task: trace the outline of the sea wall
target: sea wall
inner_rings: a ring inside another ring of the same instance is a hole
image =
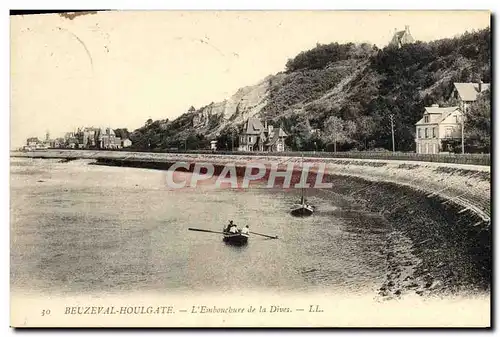
[[[379,182],[393,183],[399,185],[408,187],[425,194],[430,198],[437,197],[462,207],[461,211],[475,213],[485,222],[489,223],[491,211],[490,206],[491,193],[490,166],[412,161],[338,158],[311,158],[305,157],[303,161],[314,163],[324,163],[326,167],[326,172],[330,175],[361,178],[372,183]],[[294,157],[197,154],[155,153],[112,151],[69,150],[50,150],[35,152],[12,152],[11,156],[19,157],[72,159],[70,158],[92,159],[109,164],[131,166],[157,168],[168,168],[169,163],[182,161],[190,163],[205,162],[220,165],[231,163],[237,166],[243,166],[249,162],[260,162],[266,164],[276,163],[285,165],[289,163],[294,163],[299,167],[302,158]]]

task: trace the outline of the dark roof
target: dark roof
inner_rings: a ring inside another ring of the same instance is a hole
[[[270,139],[266,144],[270,146],[276,144],[276,142],[280,139],[278,138],[287,137],[287,135],[280,126],[278,129],[274,130],[273,131],[272,135],[270,135]]]
[[[407,29],[399,31],[395,31],[392,39],[390,43],[394,44],[396,43],[397,44],[402,43],[400,44],[413,43],[414,41],[414,39],[411,34],[408,28]]]
[[[243,130],[245,134],[259,135],[263,129],[264,128],[260,120],[254,117],[250,117],[245,125],[244,130]]]
[[[264,144],[269,146],[273,145],[281,138],[288,136],[281,127],[274,129],[270,132],[268,131],[271,129],[265,129],[260,120],[254,117],[250,117],[245,124],[243,128],[243,135],[257,135],[257,142],[254,144],[257,145]]]
[[[270,139],[266,144],[266,145],[271,146],[275,144],[276,144],[277,140],[278,142],[279,137],[274,137]]]

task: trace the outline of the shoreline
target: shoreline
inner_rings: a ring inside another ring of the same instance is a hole
[[[355,177],[374,182],[387,182],[409,187],[423,193],[427,193],[429,197],[440,197],[461,206],[464,212],[473,212],[480,216],[484,222],[491,223],[491,166],[446,163],[413,161],[366,159],[334,158],[303,157],[303,160],[312,163],[324,163],[328,173],[350,177]],[[201,154],[159,153],[114,151],[70,150],[49,150],[36,152],[11,152],[10,157],[57,159],[71,160],[76,159],[92,159],[110,165],[165,169],[169,163],[177,162],[198,163],[204,162],[216,165],[233,164],[238,167],[251,162],[262,162],[266,164],[290,162],[300,165],[301,157],[260,156]]]

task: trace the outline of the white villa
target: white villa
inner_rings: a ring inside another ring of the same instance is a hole
[[[440,107],[436,103],[430,107],[425,107],[425,111],[422,118],[416,124],[416,136],[415,140],[416,144],[416,152],[426,154],[436,154],[442,151],[441,142],[444,139],[461,139],[461,127],[462,113],[458,107]]]
[[[458,100],[458,106],[450,107],[440,107],[436,103],[430,107],[425,107],[425,111],[422,118],[415,124],[416,128],[416,135],[415,139],[416,145],[416,152],[426,154],[435,154],[449,150],[442,148],[442,140],[449,139],[454,139],[461,140],[462,136],[462,123],[464,116],[464,112],[467,113],[471,103],[475,102],[480,92],[490,89],[490,84],[479,82],[477,83],[454,83],[454,88],[452,97]]]

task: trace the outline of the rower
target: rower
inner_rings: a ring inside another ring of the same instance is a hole
[[[229,230],[230,233],[237,233],[238,231],[237,226],[234,224],[232,224]]]
[[[242,234],[249,234],[249,227],[247,224],[241,231]]]
[[[226,229],[224,230],[228,232],[229,232],[232,227],[236,225],[233,224],[233,220],[230,220],[228,225]]]

